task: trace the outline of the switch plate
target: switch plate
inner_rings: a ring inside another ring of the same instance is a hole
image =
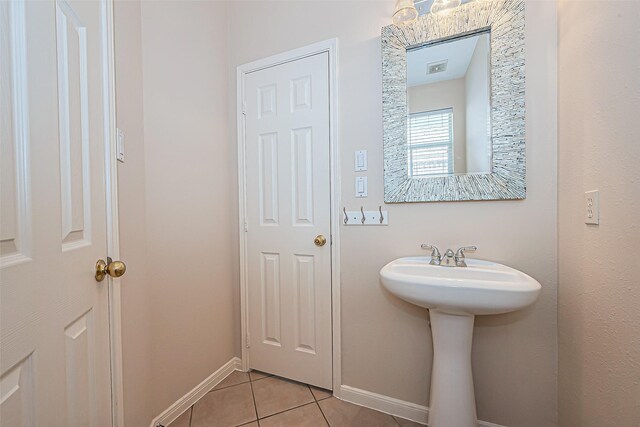
[[[360,176],[355,178],[355,189],[356,197],[358,198],[362,198],[367,197],[368,193],[368,178],[365,176]]]
[[[117,151],[116,156],[117,160],[123,163],[124,163],[124,132],[120,129],[118,127],[117,132]]]
[[[585,192],[584,197],[585,221],[586,224],[599,224],[599,190],[594,190],[592,191]]]
[[[354,171],[366,171],[367,169],[367,150],[357,150],[359,151],[355,151],[355,158]]]

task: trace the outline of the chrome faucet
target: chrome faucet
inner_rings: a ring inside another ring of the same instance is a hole
[[[422,249],[432,249],[430,265],[437,265],[449,267],[467,267],[465,260],[465,251],[473,251],[477,250],[477,246],[467,246],[459,248],[454,254],[453,249],[447,249],[443,255],[441,255],[439,250],[435,245],[427,244],[421,244]]]

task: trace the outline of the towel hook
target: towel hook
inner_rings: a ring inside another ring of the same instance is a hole
[[[366,219],[363,209],[362,205],[361,207],[361,211],[362,215],[361,223],[364,224],[365,224]]]
[[[384,217],[381,209],[381,205],[379,205],[380,218],[379,219],[380,224],[382,224],[384,220]]]
[[[346,207],[343,207],[344,216],[345,216],[344,220],[343,221],[345,225],[348,224],[348,220],[349,220],[346,210]]]

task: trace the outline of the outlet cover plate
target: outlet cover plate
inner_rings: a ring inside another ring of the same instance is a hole
[[[599,190],[594,190],[585,192],[584,197],[585,224],[598,225],[599,223]]]

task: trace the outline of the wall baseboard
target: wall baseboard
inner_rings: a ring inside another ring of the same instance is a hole
[[[341,385],[339,398],[345,401],[409,420],[422,424],[427,424],[429,409],[428,407],[363,390],[345,385]],[[506,427],[496,424],[483,421],[478,421],[477,425],[480,427]]]
[[[239,357],[234,357],[194,388],[188,392],[155,418],[154,418],[149,427],[156,427],[159,425],[167,426],[176,419],[184,412],[235,370],[241,370],[241,361]]]

